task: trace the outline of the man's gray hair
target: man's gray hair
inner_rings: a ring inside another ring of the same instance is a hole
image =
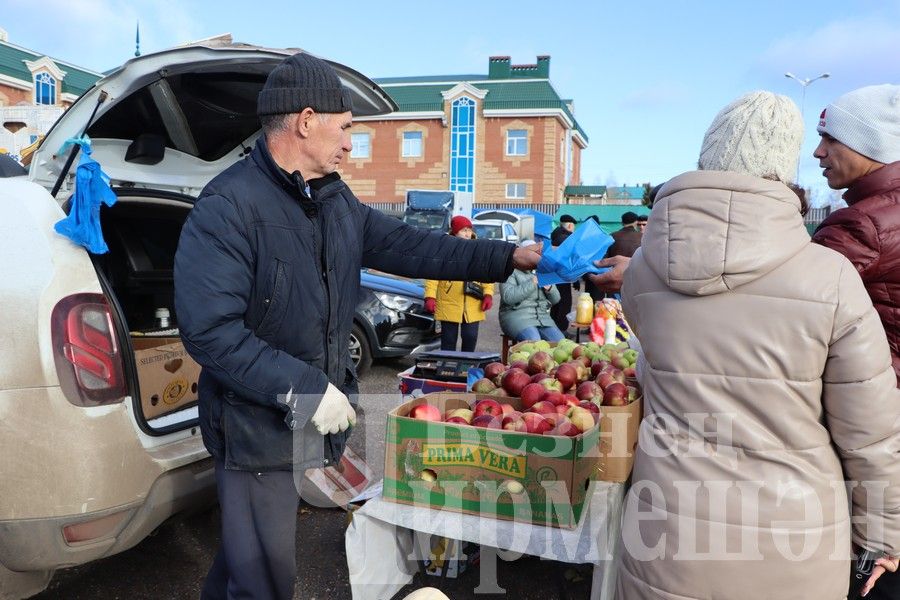
[[[280,114],[261,115],[260,120],[262,132],[267,135],[276,134],[281,132],[287,129],[289,113],[282,113]]]

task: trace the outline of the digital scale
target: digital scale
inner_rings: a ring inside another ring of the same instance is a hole
[[[417,378],[453,382],[467,382],[469,368],[484,368],[487,364],[500,361],[500,353],[490,352],[433,351],[420,354],[416,358],[412,376]]]

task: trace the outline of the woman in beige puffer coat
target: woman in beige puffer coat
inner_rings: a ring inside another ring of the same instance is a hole
[[[644,392],[644,421],[623,523],[623,557],[617,576],[618,600],[804,599],[841,600],[847,593],[852,543],[874,550],[900,555],[900,404],[886,338],[879,319],[853,266],[840,254],[811,243],[800,213],[800,200],[783,182],[793,181],[802,135],[799,111],[789,99],[758,91],[740,99],[721,111],[705,136],[699,171],[686,173],[669,181],[658,194],[643,240],[625,275],[622,306],[644,349],[638,368]],[[865,483],[853,490],[849,511],[844,479]]]

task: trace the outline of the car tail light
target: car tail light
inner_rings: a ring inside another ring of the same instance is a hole
[[[74,294],[61,300],[54,307],[51,318],[51,333],[55,362],[62,389],[69,401],[78,406],[94,406],[119,402],[128,394],[125,383],[123,358],[116,336],[109,304],[103,294]]]
[[[63,528],[63,537],[68,545],[94,541],[112,535],[123,520],[130,511],[126,510],[88,521],[84,521],[68,525]]]

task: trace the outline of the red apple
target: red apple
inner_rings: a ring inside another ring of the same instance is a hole
[[[498,387],[488,378],[482,378],[475,382],[472,387],[472,392],[480,394],[488,394]]]
[[[592,381],[587,381],[580,384],[579,385],[576,391],[576,397],[580,400],[587,400],[602,399],[603,395],[603,389],[596,383]]]
[[[544,372],[533,374],[530,381],[533,383],[539,383],[543,380],[549,378],[550,376],[549,374]]]
[[[585,347],[581,345],[577,345],[572,348],[571,353],[571,358],[575,359],[579,358],[585,354]]]
[[[501,425],[503,429],[511,431],[527,431],[527,426],[522,413],[518,411],[514,411],[502,418]]]
[[[603,404],[609,406],[625,406],[628,402],[628,391],[626,386],[622,383],[618,382],[614,382],[604,389]]]
[[[502,428],[500,419],[494,416],[485,414],[474,418],[471,424],[476,427],[495,429],[500,429]]]
[[[555,405],[556,413],[561,415],[565,415],[571,407],[567,404],[562,404],[560,405]]]
[[[515,368],[519,369],[523,371],[527,371],[528,365],[527,361],[520,360],[511,362],[507,370]]]
[[[546,391],[540,400],[552,402],[555,405],[566,405],[564,394],[560,392],[556,391]]]
[[[578,373],[575,367],[568,363],[564,363],[558,367],[555,378],[560,382],[563,391],[566,391],[574,386],[578,379]]]
[[[542,372],[548,372],[552,367],[552,357],[547,352],[539,351],[531,355],[528,364],[527,370],[530,374],[534,374]]]
[[[594,426],[596,422],[590,410],[579,406],[571,408],[567,414],[570,421],[577,429],[579,433],[586,431]]]
[[[633,402],[639,398],[641,394],[640,389],[634,386],[626,386],[627,390],[627,399],[629,404]]]
[[[462,418],[467,424],[470,423],[474,415],[472,410],[467,408],[459,408],[448,411],[447,416],[447,422],[451,422],[448,420],[451,418]]]
[[[562,384],[556,379],[548,377],[539,383],[548,391],[556,391],[563,392]]]
[[[565,403],[569,406],[576,406],[580,401],[575,395],[569,394],[565,394],[564,399]]]
[[[502,413],[505,416],[510,414],[514,412],[516,412],[513,406],[507,403],[501,403],[501,407]]]
[[[599,420],[600,409],[598,404],[593,401],[586,400],[579,402],[578,406],[587,410],[591,412],[596,420]]]
[[[541,414],[553,414],[556,412],[555,405],[551,402],[545,401],[541,401],[534,404],[528,411],[535,412]]]
[[[502,415],[502,408],[499,402],[492,399],[485,398],[477,401],[474,405],[474,409],[473,414],[475,418],[486,415],[491,416],[498,417]]]
[[[622,370],[631,366],[630,362],[622,356],[611,357],[611,365],[616,368]]]
[[[530,383],[524,387],[521,392],[522,407],[527,410],[529,409],[541,400],[546,391],[544,387],[539,383]]]
[[[550,433],[552,435],[574,437],[581,433],[577,426],[565,415],[556,415],[552,418],[556,420]]]
[[[502,386],[509,396],[519,396],[523,388],[530,383],[530,376],[523,370],[516,368],[512,368],[503,375]]]
[[[592,363],[591,368],[591,374],[593,377],[597,377],[603,369],[611,364],[607,361],[603,360],[597,360]]]
[[[542,434],[550,430],[551,425],[544,416],[533,412],[528,412],[521,415],[526,425],[526,431],[529,433]]]
[[[499,375],[505,371],[506,367],[503,363],[497,362],[492,362],[484,367],[484,377],[493,380]]]
[[[439,409],[435,406],[427,404],[422,404],[417,406],[416,406],[410,411],[409,416],[416,419],[431,421],[441,421],[441,414]]]
[[[454,417],[450,417],[445,420],[446,423],[451,424],[470,425],[470,422],[463,418],[464,417],[455,416]]]
[[[636,369],[634,366],[630,366],[623,369],[623,373],[626,378],[626,379],[631,378],[636,378]]]

